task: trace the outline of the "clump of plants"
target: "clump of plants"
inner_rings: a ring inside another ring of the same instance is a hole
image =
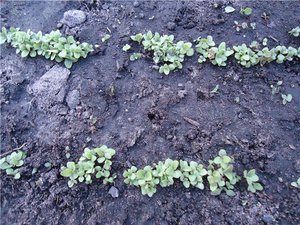
[[[263,186],[257,181],[259,181],[259,177],[256,174],[256,173],[255,169],[252,169],[248,171],[246,169],[243,173],[245,179],[246,179],[248,186],[247,190],[253,193],[255,193],[257,191],[261,191],[263,190]]]
[[[182,174],[178,167],[180,163],[176,160],[167,159],[167,160],[159,162],[152,167],[150,166],[146,166],[142,169],[138,169],[134,166],[124,172],[123,175],[125,179],[124,183],[140,187],[143,195],[148,195],[150,198],[155,193],[157,189],[156,187],[158,184],[162,187],[166,187],[174,184],[174,178],[180,178]]]
[[[124,178],[125,178],[124,182],[131,185],[138,186],[140,187],[143,195],[147,195],[151,198],[155,192],[156,194],[156,187],[158,183],[159,185],[159,179],[154,177],[153,172],[153,168],[150,166],[146,166],[142,169],[138,170],[135,166],[132,166],[132,167],[123,173]]]
[[[233,50],[227,47],[225,42],[220,43],[219,47],[215,47],[215,42],[214,42],[212,37],[211,36],[207,36],[207,38],[199,38],[196,40],[197,44],[196,46],[196,50],[200,55],[197,62],[201,63],[206,62],[204,61],[209,60],[212,64],[220,66],[226,66],[226,62],[229,56],[233,54],[234,52]]]
[[[157,190],[157,184],[164,188],[174,184],[175,179],[180,180],[187,189],[192,186],[204,190],[204,180],[207,179],[212,195],[218,195],[224,190],[228,196],[235,196],[234,186],[241,178],[234,171],[233,165],[234,161],[233,158],[229,157],[224,149],[221,149],[218,156],[211,160],[210,159],[207,169],[204,166],[193,161],[190,162],[182,160],[179,161],[168,159],[164,161],[160,161],[152,166],[147,165],[142,169],[138,169],[137,167],[133,166],[123,173],[125,183],[134,186],[140,187],[143,195],[153,196]],[[254,170],[244,171],[244,175],[248,183],[248,190],[252,192],[262,190],[262,186],[258,183],[259,179]]]
[[[28,57],[26,56],[35,57],[41,55],[47,59],[54,60],[57,62],[64,62],[64,64],[67,68],[71,68],[73,64],[78,61],[81,57],[86,58],[88,54],[93,51],[93,46],[85,42],[81,43],[75,40],[73,36],[68,36],[67,38],[63,37],[59,30],[48,33],[43,35],[41,31],[36,33],[29,30],[26,32],[22,31],[18,28],[14,28],[6,29],[4,26],[0,35],[0,44],[6,43],[10,43],[12,47],[16,48],[16,53],[21,55],[21,57]]]
[[[88,149],[90,148],[85,148],[83,153],[78,162],[68,162],[67,165],[62,167],[60,174],[64,177],[69,177],[68,186],[71,187],[80,182],[84,182],[88,184],[92,183],[92,176],[94,176],[98,179],[103,178],[103,183],[105,184],[113,182],[116,176],[111,174],[111,167],[112,163],[111,159],[115,154],[115,150],[106,146],[105,144],[98,148]]]
[[[299,188],[300,190],[300,176],[296,181],[292,182],[291,185],[296,188]]]
[[[18,179],[21,177],[21,173],[20,173],[18,168],[22,166],[24,164],[24,160],[26,156],[25,152],[19,150],[19,151],[12,152],[9,156],[8,154],[7,156],[0,159],[0,168],[1,170],[5,170],[6,174],[9,175],[14,176],[14,179]]]
[[[219,155],[212,160],[209,160],[208,173],[207,181],[209,182],[211,194],[214,195],[218,195],[223,191],[225,191],[227,195],[232,196],[236,195],[235,194],[234,190],[234,186],[240,179],[240,178],[233,170],[233,162],[234,162],[233,158],[229,157],[224,149],[219,150]]]
[[[237,46],[232,46],[235,52],[234,56],[236,60],[237,58],[238,63],[247,68],[248,68],[255,65],[259,63],[259,58],[257,54],[250,48],[247,47],[246,44],[244,44]]]
[[[290,32],[289,30],[289,34],[295,37],[299,37],[300,33],[300,27],[297,27],[293,28]]]
[[[181,160],[180,161],[180,170],[182,175],[180,176],[180,180],[186,188],[189,188],[190,186],[194,186],[202,190],[204,189],[203,178],[206,174],[207,176],[207,170],[202,166],[204,165],[198,164],[199,163],[193,161],[189,162]]]
[[[188,42],[181,41],[174,43],[174,35],[161,35],[155,31],[155,35],[150,31],[146,32],[148,33],[143,34],[139,33],[135,35],[131,36],[131,39],[143,45],[145,51],[153,53],[153,60],[155,64],[159,65],[159,72],[168,75],[172,71],[182,68],[182,64],[186,56],[191,56],[195,53],[192,47],[192,43]],[[131,59],[135,59],[138,57],[131,57]]]

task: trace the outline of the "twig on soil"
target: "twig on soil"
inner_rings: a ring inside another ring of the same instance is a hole
[[[14,151],[22,149],[27,143],[22,144],[20,147],[18,147],[4,153],[0,154],[0,156],[1,158],[13,152]]]
[[[269,38],[270,38],[276,42],[278,43],[279,41],[277,39],[270,35]]]
[[[183,117],[185,118],[183,119],[192,125],[198,127],[196,128],[200,128],[200,124],[194,120],[191,119],[187,117]]]

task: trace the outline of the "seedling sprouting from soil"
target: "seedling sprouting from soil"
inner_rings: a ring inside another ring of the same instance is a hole
[[[21,174],[18,169],[20,167],[24,164],[24,160],[26,156],[26,154],[22,151],[19,150],[19,151],[12,152],[9,156],[8,154],[7,156],[0,159],[0,168],[1,170],[5,170],[6,174],[9,175],[14,176],[14,179],[19,179],[21,176]]]
[[[190,42],[181,41],[174,43],[174,35],[160,35],[157,31],[154,35],[151,31],[146,32],[148,33],[143,34],[139,33],[135,35],[131,36],[131,39],[143,45],[144,49],[145,50],[153,54],[153,59],[154,63],[159,65],[159,72],[168,75],[172,71],[182,68],[182,64],[186,56],[191,56],[195,53]],[[137,52],[136,55],[132,55],[129,59],[133,61],[141,57],[141,55],[137,55]]]
[[[292,182],[291,184],[292,186],[300,189],[300,176],[297,180],[297,181]]]
[[[248,7],[244,8],[241,8],[240,13],[243,15],[248,16],[252,14],[252,8]]]
[[[272,91],[272,93],[271,91],[272,95],[274,95],[278,93],[279,93],[280,89],[281,84],[282,86],[283,81],[279,81],[274,85],[269,86],[271,87]]]
[[[60,62],[64,61],[64,63],[67,68],[71,68],[73,64],[78,61],[80,57],[86,58],[88,54],[93,51],[93,46],[87,43],[81,43],[75,40],[73,36],[68,36],[67,38],[63,37],[59,30],[53,31],[48,34],[43,35],[41,31],[35,33],[29,30],[26,32],[20,31],[20,29],[11,27],[9,30],[3,27],[0,36],[0,45],[6,42],[11,44],[12,47],[16,48],[16,53],[21,55],[21,57],[28,57],[26,56],[35,57],[41,55],[48,59],[55,60],[56,62]]]
[[[88,184],[92,183],[92,176],[95,175],[96,179],[103,178],[103,184],[112,183],[116,176],[110,173],[112,163],[111,159],[115,154],[115,150],[104,145],[100,147],[91,149],[85,147],[84,152],[77,163],[73,162],[68,162],[67,165],[61,168],[61,175],[69,178],[68,186],[71,187],[79,182],[84,182]]]
[[[286,104],[291,102],[292,100],[292,95],[290,94],[285,95],[287,94],[281,94],[282,100],[283,105],[287,105]]]
[[[289,34],[295,37],[299,37],[300,33],[300,27],[297,27],[293,28],[290,32],[289,30]]]
[[[247,190],[253,193],[255,193],[257,191],[261,191],[263,190],[263,186],[259,183],[258,184],[259,178],[256,174],[256,173],[255,169],[251,169],[250,171],[245,170],[243,173],[244,174],[244,178],[245,178],[248,184],[248,188]]]

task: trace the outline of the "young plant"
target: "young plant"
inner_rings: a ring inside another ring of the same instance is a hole
[[[180,179],[183,183],[183,185],[187,188],[191,187],[189,186],[194,186],[202,190],[204,189],[203,178],[203,177],[207,175],[207,170],[203,167],[204,166],[193,161],[189,162],[180,160],[180,168],[181,174]]]
[[[209,53],[209,57],[212,63],[212,64],[220,66],[226,66],[226,62],[228,57],[234,53],[235,52],[228,47],[226,47],[226,43],[224,42],[223,42],[217,47],[219,48],[213,47],[212,47],[210,52]]]
[[[115,150],[104,145],[100,146],[102,147],[91,149],[85,147],[84,152],[77,163],[73,162],[68,162],[67,165],[61,168],[61,176],[69,178],[68,186],[71,187],[79,182],[84,182],[88,184],[92,183],[92,176],[95,174],[96,179],[103,178],[103,184],[112,183],[116,176],[110,173],[112,163],[111,159],[115,154]]]
[[[159,65],[159,72],[168,75],[171,71],[182,68],[182,64],[186,56],[191,56],[195,53],[190,42],[185,42],[181,41],[174,43],[174,35],[160,35],[157,31],[154,35],[151,31],[146,32],[148,33],[142,34],[140,33],[130,37],[131,39],[143,45],[144,49],[145,50],[153,54],[153,59],[154,63]]]
[[[292,186],[300,189],[300,176],[297,180],[297,181],[292,182],[291,184]]]
[[[291,94],[285,95],[286,94],[281,94],[282,100],[283,105],[287,105],[286,104],[291,102],[292,100],[292,95]]]
[[[157,165],[155,165],[153,172],[153,176],[156,178],[158,178],[160,186],[162,187],[166,187],[174,184],[174,178],[178,178],[181,177],[182,174],[180,170],[178,170],[179,162],[176,160],[167,159],[165,162],[160,161]]]
[[[122,50],[126,52],[130,49],[131,49],[131,46],[128,44],[127,44],[123,46]]]
[[[124,171],[123,175],[125,179],[124,181],[127,185],[128,184],[136,186],[140,186],[143,195],[147,195],[152,198],[153,194],[155,194],[157,189],[156,188],[157,184],[159,184],[159,179],[154,177],[153,172],[153,168],[150,166],[145,166],[143,169],[137,170],[137,168],[133,166],[131,168],[126,171]]]
[[[199,59],[198,57],[198,62],[201,63],[205,62],[209,57],[209,50],[210,48],[215,46],[215,42],[213,40],[212,36],[207,36],[207,38],[200,38],[200,37],[195,41],[199,43],[195,46],[196,48],[196,52],[200,54]]]
[[[196,46],[196,50],[200,55],[198,60],[199,64],[206,61],[206,59],[210,60],[212,64],[220,66],[226,66],[226,62],[228,57],[233,54],[233,50],[227,47],[225,42],[223,42],[217,47],[215,47],[215,43],[212,38],[213,37],[209,36],[206,38],[199,38],[196,40],[198,43]]]
[[[64,63],[67,68],[71,68],[73,64],[78,61],[81,57],[86,58],[88,54],[93,51],[93,46],[87,43],[81,43],[75,40],[72,36],[68,36],[67,38],[63,37],[59,30],[53,31],[48,34],[43,35],[41,31],[35,33],[29,30],[26,32],[20,31],[20,29],[11,27],[9,30],[3,27],[0,36],[0,45],[6,42],[11,44],[12,47],[16,48],[16,53],[21,55],[21,57],[28,57],[26,56],[35,57],[38,55],[42,55],[47,59],[55,60],[56,62],[60,62],[64,61]]]
[[[234,187],[234,186],[240,179],[240,177],[234,172],[233,171],[233,164],[234,160],[230,157],[229,157],[224,149],[219,150],[219,156],[218,156],[212,160],[209,160],[208,172],[208,176],[207,178],[210,186],[211,194],[214,195],[219,195],[223,190],[227,193],[226,194],[230,196],[234,196],[235,192],[233,191]]]
[[[272,95],[274,95],[278,93],[279,93],[281,85],[282,85],[283,81],[279,81],[274,85],[269,86],[271,87],[272,91],[272,93],[271,91]]]
[[[244,8],[241,8],[240,12],[243,16],[244,15],[248,16],[252,14],[252,8],[248,7]]]
[[[256,173],[255,169],[252,169],[248,171],[246,169],[243,173],[245,179],[246,179],[248,186],[247,190],[253,193],[255,193],[257,191],[261,191],[263,190],[263,186],[257,181],[259,181],[259,177],[256,174]]]
[[[102,42],[105,42],[111,38],[111,35],[107,34],[106,34],[101,38]]]
[[[26,154],[22,151],[19,150],[19,151],[12,152],[9,156],[8,154],[7,156],[0,159],[0,168],[1,170],[5,170],[6,174],[9,175],[14,176],[14,179],[18,179],[22,176],[21,175],[18,169],[20,167],[24,164],[24,160],[26,156]]]
[[[296,27],[294,28],[290,31],[288,33],[293,36],[295,37],[299,37],[300,33],[300,27]]]
[[[264,48],[258,51],[257,50],[257,54],[260,64],[261,65],[265,65],[263,64],[269,63],[275,60],[276,60],[277,56],[277,54],[275,50],[275,48],[269,49],[268,47],[264,47]]]
[[[255,65],[259,63],[259,59],[255,52],[250,49],[252,48],[249,48],[245,45],[247,44],[243,44],[238,46],[233,46],[234,52],[235,50],[235,54],[234,56],[236,60],[237,58],[238,63],[247,68],[248,68]]]
[[[130,57],[130,61],[134,61],[139,59],[143,57],[143,54],[139,53],[133,53]]]

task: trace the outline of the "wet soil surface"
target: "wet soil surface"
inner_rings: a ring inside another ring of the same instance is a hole
[[[286,32],[300,24],[300,1],[272,2],[219,2],[219,8],[213,8],[211,2],[193,1],[90,1],[81,2],[33,1],[1,1],[1,26],[12,26],[27,30],[49,32],[59,27],[64,34],[75,35],[78,40],[95,44],[99,43],[102,35],[111,31],[112,38],[101,46],[101,50],[78,62],[69,71],[44,58],[22,59],[10,46],[1,46],[0,72],[1,94],[1,153],[7,152],[26,143],[23,150],[28,152],[20,181],[1,173],[1,224],[103,224],[112,225],[125,224],[146,225],[190,224],[300,224],[300,192],[289,185],[300,175],[300,63],[296,61],[280,65],[274,64],[245,69],[230,60],[226,68],[218,68],[210,64],[198,65],[196,55],[186,61],[182,70],[167,76],[162,76],[152,68],[152,59],[144,59],[134,62],[128,62],[129,55],[121,50],[123,45],[129,42],[129,35],[150,30],[165,34],[174,34],[177,40],[192,41],[200,36],[212,35],[218,43],[225,40],[229,45],[247,43],[269,37],[269,46],[282,45],[299,47],[299,39],[291,38]],[[247,192],[244,182],[237,185],[235,198],[224,195],[211,196],[208,190],[200,191],[194,188],[186,189],[179,183],[169,188],[158,188],[158,192],[151,198],[142,196],[139,189],[123,184],[122,172],[131,165],[144,166],[167,158],[191,160],[206,164],[208,160],[216,155],[220,148],[225,148],[235,159],[236,170],[240,175],[244,169],[256,168],[265,191],[254,194]],[[96,181],[89,185],[81,184],[69,189],[66,180],[59,175],[60,167],[70,160],[77,161],[85,146],[94,147],[105,144],[117,150],[112,169],[118,176],[114,184],[119,191],[119,198],[112,198],[108,192],[110,187]],[[84,11],[87,17],[83,23],[70,28],[59,23],[67,10],[78,9]],[[270,86],[280,80],[284,82],[279,92],[293,94],[293,101],[283,106],[280,94],[272,95]],[[233,26],[235,20],[241,22],[256,22],[256,29],[245,29],[238,33]],[[241,6],[253,7],[253,13],[248,19],[238,13]],[[224,14],[224,8],[228,4],[237,9],[233,14]],[[215,95],[209,92],[218,84],[220,90]],[[37,173],[32,175],[32,168],[37,168]],[[47,162],[51,163],[51,167],[44,167]],[[71,159],[65,158],[69,151]],[[267,18],[261,17],[265,11]],[[136,50],[141,49],[133,44]]]

